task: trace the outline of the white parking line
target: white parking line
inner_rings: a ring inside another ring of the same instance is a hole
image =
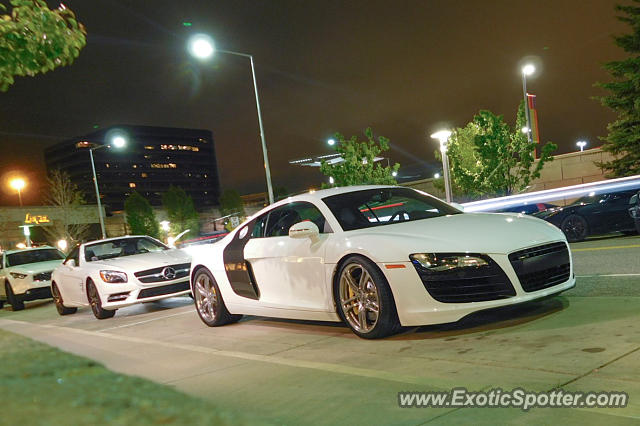
[[[142,324],[163,319],[177,316],[191,313],[195,313],[195,310],[192,308],[187,311],[159,317],[141,321],[130,323],[112,327],[104,328],[105,329],[96,330],[96,332],[100,333],[105,331],[128,327]]]
[[[45,324],[38,324],[6,319],[0,319],[0,327],[4,324],[27,326],[80,334],[105,339],[110,339],[147,345],[154,345],[169,348],[233,358],[282,365],[289,367],[305,368],[348,375],[357,376],[408,384],[427,386],[431,389],[438,390],[444,390],[444,388],[437,387],[432,383],[432,379],[410,375],[404,375],[386,371],[354,367],[338,364],[300,360],[269,355],[263,355],[236,351],[220,350],[196,345],[167,342],[144,338],[99,332]]]

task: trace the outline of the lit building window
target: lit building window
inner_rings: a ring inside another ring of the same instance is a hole
[[[133,166],[133,168],[137,168],[138,167],[135,163]]]
[[[110,168],[110,164],[109,163],[105,163],[105,167],[108,168]]]
[[[130,188],[135,188],[136,186],[136,184],[132,182],[130,182],[129,185]]]
[[[146,178],[148,177],[148,174],[143,172],[142,174],[141,172],[141,177]]]
[[[160,147],[161,150],[174,150],[189,151],[198,152],[199,148],[197,147],[186,145],[161,144]]]
[[[177,168],[177,165],[174,163],[152,163],[151,166],[151,168],[167,169],[170,168]]]
[[[146,151],[147,150],[154,150],[155,148],[154,146],[150,146],[148,145],[144,147]]]

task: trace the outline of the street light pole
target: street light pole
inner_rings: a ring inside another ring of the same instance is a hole
[[[112,145],[106,144],[93,147],[92,146],[89,150],[92,170],[97,203],[98,208],[99,212],[99,218],[101,229],[102,239],[106,239],[106,234],[104,222],[103,212],[101,202],[97,177],[94,160],[93,151],[103,148],[110,148]],[[125,136],[116,134],[112,137],[112,141],[113,145],[117,148],[122,148],[126,145],[127,141]]]
[[[445,186],[445,195],[447,203],[452,201],[452,195],[451,182],[449,170],[449,164],[447,152],[447,142],[452,132],[448,130],[441,130],[431,135],[431,139],[432,138],[439,140],[442,159],[443,169],[443,175]]]
[[[256,103],[259,127],[265,172],[266,177],[269,201],[269,205],[274,203],[274,198],[268,154],[262,120],[257,83],[253,58],[253,55],[233,51],[216,49],[215,51],[232,55],[248,58],[250,61],[254,91]]]
[[[13,179],[10,183],[10,186],[16,190],[18,194],[20,207],[24,206],[23,205],[23,204],[21,196],[21,191],[26,185],[24,179],[20,178],[15,178],[17,179]]]
[[[527,126],[527,130],[526,132],[529,144],[533,142],[532,135],[531,119],[529,105],[528,101],[527,90],[526,77],[534,73],[536,68],[530,64],[523,66],[522,71],[523,97],[524,98],[525,114]]]
[[[99,213],[99,218],[101,229],[102,239],[106,239],[106,235],[103,215],[97,178],[94,161],[93,152],[96,149],[100,149],[106,145],[101,145],[94,148],[89,149],[92,170],[97,202]]]
[[[220,50],[215,48],[213,41],[209,36],[202,34],[197,34],[190,39],[189,48],[192,55],[200,59],[206,59],[213,55],[215,52],[219,52],[246,58],[250,60],[253,84],[257,110],[259,129],[260,133],[267,187],[268,192],[269,204],[274,204],[274,199],[270,168],[262,118],[254,63],[252,55],[235,51],[225,50]]]

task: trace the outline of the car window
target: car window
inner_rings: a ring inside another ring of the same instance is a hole
[[[59,250],[51,248],[52,249],[45,249],[27,250],[6,255],[7,266],[14,266],[55,260],[60,260],[64,259],[64,255]]]
[[[328,233],[332,232],[325,218],[316,206],[308,202],[294,202],[282,206],[275,209],[270,212],[266,221],[264,236],[267,237],[288,236],[289,228],[295,224],[304,221],[310,221],[316,224],[321,233]]]
[[[168,247],[156,240],[148,237],[130,237],[113,240],[104,241],[85,246],[84,251],[85,260],[88,262],[107,259],[148,253],[152,251],[160,251],[167,250]]]
[[[355,191],[322,198],[345,231],[408,221],[433,218],[453,214],[463,214],[462,212],[436,198],[408,188],[382,188],[367,190]]]
[[[267,213],[257,218],[254,227],[252,231],[252,238],[260,238],[264,236],[264,233],[267,219],[269,214]]]

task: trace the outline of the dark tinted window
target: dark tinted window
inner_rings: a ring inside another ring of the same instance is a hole
[[[7,266],[16,266],[26,264],[56,260],[60,260],[64,259],[64,255],[57,249],[37,249],[35,250],[27,250],[20,252],[8,254],[6,260]]]
[[[320,233],[333,232],[327,225],[326,220],[320,211],[313,204],[306,202],[294,202],[274,209],[268,215],[264,234],[266,237],[287,236],[291,226],[299,222],[306,221],[314,222],[318,227]]]
[[[411,221],[436,217],[453,214],[462,214],[462,212],[438,199],[408,188],[382,188],[376,189],[357,191],[322,198],[345,231],[406,221]]]
[[[252,237],[255,238],[259,238],[264,236],[264,234],[266,223],[268,217],[268,213],[257,218],[252,232]]]

